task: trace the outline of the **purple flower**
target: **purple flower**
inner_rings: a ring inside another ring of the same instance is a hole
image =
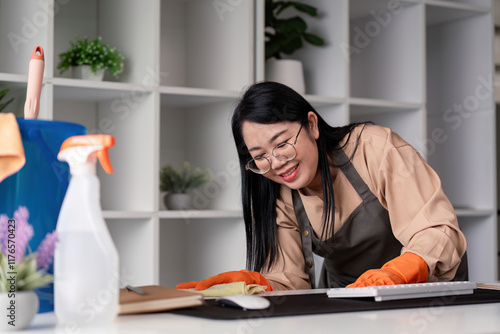
[[[21,262],[25,254],[26,248],[29,242],[34,234],[33,226],[28,223],[29,213],[26,207],[20,206],[14,214],[15,225],[13,229],[15,237],[14,238],[16,247],[15,248],[15,258],[17,263]]]
[[[27,222],[29,218],[29,212],[26,207],[22,206],[19,206],[18,211],[17,209],[14,213],[14,220],[19,221],[23,221],[27,223]]]
[[[0,215],[0,250],[5,256],[8,252],[9,239],[11,241],[10,245],[15,245],[15,248],[9,248],[14,251],[15,260],[18,264],[22,261],[28,244],[34,234],[33,226],[28,223],[29,213],[26,207],[21,206],[14,212],[14,217],[11,221],[6,215]]]
[[[20,206],[14,213],[14,217],[9,224],[9,218],[5,215],[0,215],[0,250],[3,254],[7,254],[8,250],[7,246],[10,238],[12,245],[15,245],[15,251],[14,256],[17,263],[22,262],[24,256],[29,242],[35,233],[32,225],[28,223],[29,216],[29,212],[26,207]],[[37,269],[48,269],[52,261],[55,249],[55,245],[58,240],[58,236],[56,230],[47,234],[40,244],[35,255],[37,262]],[[9,230],[12,230],[13,238]]]
[[[8,220],[9,220],[8,216],[2,214],[1,216],[0,214],[0,251],[4,254],[6,254],[7,248],[8,228]]]
[[[58,242],[58,236],[56,231],[51,232],[53,233],[48,233],[40,244],[36,252],[37,269],[48,269],[52,261],[54,255],[55,247],[56,242]]]

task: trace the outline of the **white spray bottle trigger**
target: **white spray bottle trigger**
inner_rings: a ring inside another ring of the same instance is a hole
[[[94,145],[90,146],[75,146],[67,148],[60,152],[57,157],[61,161],[66,161],[70,167],[70,171],[72,175],[91,174],[96,174],[96,164],[97,152],[104,148],[100,145]]]
[[[96,174],[96,157],[98,158],[104,170],[108,173],[113,173],[113,169],[110,162],[108,154],[108,148],[114,146],[114,138],[109,135],[83,135],[79,136],[74,136],[67,139],[62,143],[58,158],[59,160],[68,162],[70,169],[72,175],[85,174]]]

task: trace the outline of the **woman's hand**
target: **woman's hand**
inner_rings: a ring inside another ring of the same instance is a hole
[[[426,282],[428,278],[428,268],[426,262],[419,256],[413,253],[407,252],[383,265],[381,269],[372,269],[365,272],[353,283],[347,286],[347,288],[354,287],[360,287],[382,285],[405,284]]]
[[[208,288],[213,285],[237,282],[246,282],[246,284],[256,284],[266,286],[266,291],[273,291],[273,290],[270,284],[260,273],[253,271],[243,270],[238,271],[232,271],[226,272],[210,277],[199,282],[195,281],[183,283],[178,284],[176,288],[179,289],[188,289],[195,288],[195,290],[204,290]]]

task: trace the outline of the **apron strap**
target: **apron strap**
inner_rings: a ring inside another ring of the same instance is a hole
[[[315,273],[312,241],[313,231],[309,220],[307,216],[306,212],[299,194],[297,190],[291,189],[294,209],[295,213],[299,226],[301,234],[302,245],[302,249],[305,261],[305,272],[309,273],[310,283],[312,288],[314,289],[316,284],[315,279]]]
[[[374,196],[373,194],[367,185],[363,180],[357,171],[352,164],[350,159],[341,148],[338,148],[333,151],[333,158],[335,162],[339,165],[341,170],[363,201],[370,199]]]

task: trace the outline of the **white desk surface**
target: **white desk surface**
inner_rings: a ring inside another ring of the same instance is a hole
[[[385,334],[394,333],[402,334],[411,333],[437,333],[441,334],[450,333],[500,333],[500,303],[492,303],[458,306],[443,306],[407,309],[355,312],[268,318],[258,318],[250,320],[213,320],[173,314],[167,312],[163,313],[126,316],[121,316],[117,318],[113,325],[99,330],[95,328],[65,328],[57,325],[56,319],[53,313],[40,314],[36,316],[30,327],[16,333],[54,333],[58,334],[81,333],[103,333],[110,334],[133,333],[147,334],[166,333],[184,334],[199,333],[244,334],[263,333],[282,334],[355,333]]]

